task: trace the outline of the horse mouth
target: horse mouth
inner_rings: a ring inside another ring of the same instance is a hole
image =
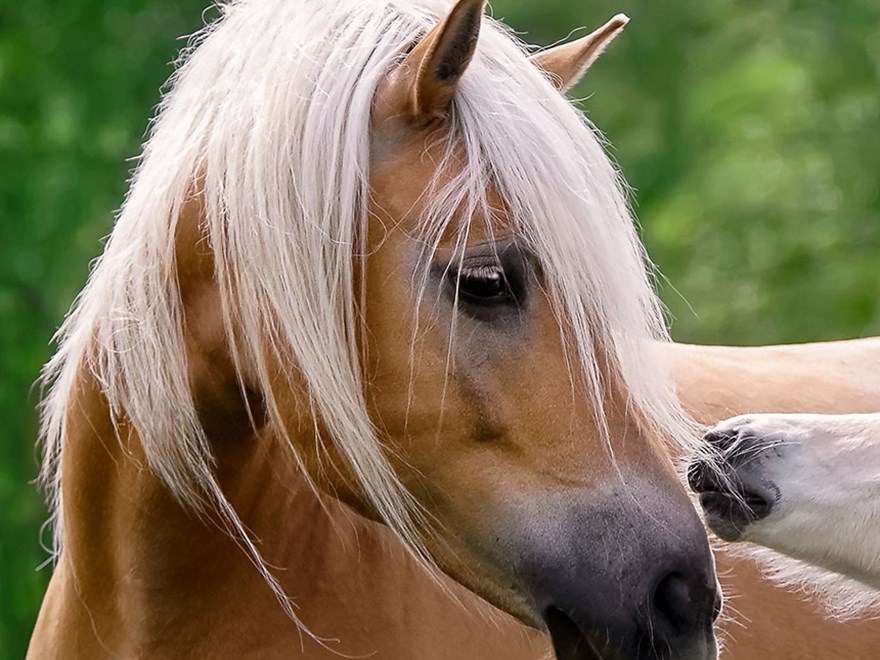
[[[593,639],[581,630],[575,622],[562,611],[551,606],[545,612],[544,619],[551,637],[557,660],[609,660],[598,649]]]
[[[550,606],[544,613],[544,620],[550,635],[557,660],[671,660],[675,659],[702,660],[717,660],[718,656],[716,643],[710,629],[706,638],[694,638],[675,651],[665,643],[658,644],[651,634],[638,635],[638,639],[632,641],[632,645],[613,643],[606,633],[598,638],[594,633],[586,632],[561,610]],[[715,611],[720,614],[720,599]]]
[[[702,508],[705,513],[708,524],[714,533],[724,540],[731,542],[741,540],[747,528],[750,524],[767,516],[774,505],[765,497],[750,493],[734,494],[718,490],[707,490],[699,494],[699,500]]]

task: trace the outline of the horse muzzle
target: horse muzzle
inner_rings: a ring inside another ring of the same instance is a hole
[[[656,491],[641,497],[638,492],[613,497],[610,506],[590,505],[544,528],[528,556],[520,566],[520,573],[549,632],[558,660],[715,660],[718,651],[712,628],[721,611],[721,599],[706,533],[694,509],[684,497],[666,498]],[[671,507],[669,500],[679,501],[678,507]]]
[[[704,439],[710,457],[699,457],[693,460],[688,469],[688,482],[692,490],[698,494],[709,526],[720,538],[729,541],[742,540],[748,526],[769,516],[780,499],[779,489],[764,473],[762,459],[772,447],[771,443],[763,439],[730,431],[717,429],[705,434]]]

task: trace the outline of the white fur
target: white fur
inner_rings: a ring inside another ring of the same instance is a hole
[[[52,501],[59,550],[64,527],[60,499],[67,409],[80,369],[88,369],[98,380],[117,421],[126,420],[136,429],[150,466],[184,504],[199,510],[217,508],[283,602],[287,603],[214,478],[212,451],[198,420],[187,378],[173,240],[179,211],[199,179],[206,204],[206,225],[214,255],[225,324],[238,369],[255,379],[265,397],[271,421],[284,438],[282,416],[269,384],[267,353],[282,357],[305,378],[315,410],[381,516],[425,565],[429,564],[415,531],[417,511],[390,466],[366,410],[356,338],[359,331],[352,255],[363,252],[369,182],[371,103],[380,79],[398,63],[405,48],[425,34],[451,8],[448,0],[241,0],[222,5],[223,17],[194,38],[160,108],[114,231],[84,290],[59,334],[60,348],[43,375],[50,388],[42,410],[43,480]],[[474,61],[461,82],[453,110],[453,132],[468,156],[462,173],[442,190],[434,190],[434,204],[423,220],[426,245],[433,246],[461,201],[470,209],[488,209],[484,191],[493,183],[503,195],[516,227],[543,263],[554,308],[571,330],[566,336],[574,364],[585,374],[601,428],[602,383],[593,350],[600,345],[629,391],[629,405],[646,429],[688,443],[692,432],[654,355],[651,338],[666,338],[660,307],[653,291],[619,177],[586,119],[527,60],[524,46],[493,20],[486,18]]]
[[[741,416],[721,423],[712,430],[757,438],[762,443],[751,457],[738,466],[737,470],[751,470],[779,490],[779,499],[767,517],[748,524],[742,539],[771,548],[806,563],[795,563],[768,552],[758,554],[776,578],[790,584],[811,584],[823,594],[837,613],[846,614],[880,604],[880,575],[880,414],[828,415],[806,414],[788,415],[775,414]],[[809,565],[833,571],[836,575],[809,569]],[[873,589],[853,585],[852,579]]]

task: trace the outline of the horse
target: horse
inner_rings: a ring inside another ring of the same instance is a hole
[[[880,378],[874,366],[880,358],[880,338],[786,346],[742,347],[663,344],[658,346],[675,382],[676,389],[687,412],[704,425],[744,411],[813,409],[826,413],[869,413],[877,408]],[[721,660],[825,660],[836,657],[858,660],[872,660],[880,643],[880,623],[871,610],[853,607],[853,601],[828,599],[843,594],[837,583],[831,592],[824,591],[824,575],[770,551],[760,551],[740,544],[730,545],[714,540],[716,566],[728,601],[718,627],[723,642]],[[421,596],[409,612],[413,620],[435,622],[430,644],[440,644],[450,657],[546,660],[548,651],[546,640],[509,617],[495,614],[488,623],[475,626],[486,614],[486,606],[472,595],[460,594],[465,608],[453,605],[417,571],[400,568],[411,563],[393,543],[386,543],[387,531],[375,525],[368,532],[361,527],[359,539],[370,547],[382,546],[388,573],[397,569],[420,586],[411,591]],[[848,595],[860,595],[851,588]]]
[[[720,537],[730,542],[745,541],[764,546],[832,573],[821,580],[823,588],[834,597],[832,603],[841,614],[880,605],[880,488],[877,475],[880,468],[880,413],[847,414],[786,414],[742,415],[720,422],[704,436],[712,460],[708,468],[700,457],[694,460],[689,474],[691,487],[698,493],[710,527]],[[850,581],[835,578],[833,573],[851,579],[868,589],[853,589]],[[727,474],[719,476],[716,466],[720,459]]]
[[[880,620],[876,616],[876,594],[854,582],[751,543],[728,544],[713,539],[716,565],[726,596],[726,616],[721,619],[719,631],[724,640],[720,656],[725,660],[750,660],[758,657],[779,660],[819,660],[832,657],[871,660],[880,646]],[[792,414],[806,409],[826,414],[869,414],[878,409],[880,382],[875,366],[880,358],[880,338],[784,346],[750,347],[725,347],[678,345],[663,346],[685,409],[703,424],[714,425],[717,420],[741,414],[776,411]]]
[[[551,639],[556,657],[565,660],[600,658],[707,660],[717,657],[713,626],[721,606],[708,538],[671,456],[693,450],[698,435],[674,394],[655,341],[668,339],[620,178],[586,119],[563,94],[626,22],[621,16],[592,35],[530,60],[528,51],[509,31],[484,15],[484,0],[233,1],[221,6],[222,16],[193,39],[160,107],[106,249],[60,331],[58,350],[44,371],[41,478],[53,512],[57,563],[31,641],[28,657],[367,657],[394,658],[507,657],[483,627],[467,648],[447,640],[444,616],[424,620],[417,605],[442,592],[449,608],[463,595],[443,575]],[[422,573],[437,590],[413,594]],[[382,562],[391,542],[401,563]],[[383,525],[376,544],[361,539]]]

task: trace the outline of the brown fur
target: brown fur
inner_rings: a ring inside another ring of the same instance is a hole
[[[51,582],[32,641],[29,658],[162,657],[274,657],[291,657],[300,648],[298,636],[242,553],[223,534],[189,519],[143,466],[114,442],[97,391],[83,386],[81,411],[72,422],[80,426],[74,459],[90,466],[67,502],[68,515],[97,520],[99,529],[71,525],[67,548]],[[320,566],[310,561],[288,579],[307,622],[325,622],[315,632],[344,641],[332,647],[342,651],[375,650],[377,658],[398,658],[396,642],[404,637],[423,659],[486,659],[539,660],[549,651],[544,637],[496,611],[486,617],[489,606],[449,582],[466,607],[455,605],[419,570],[385,529],[330,501],[322,509],[309,491],[274,478],[285,462],[268,460],[254,476],[263,498],[277,502],[283,517],[247,521],[263,540],[267,556],[276,563],[298,546],[299,520],[308,522],[310,556],[324,556]],[[788,347],[744,348],[673,345],[667,349],[682,399],[696,417],[706,423],[741,411],[875,412],[880,386],[875,366],[880,360],[880,340],[864,340]],[[880,646],[880,622],[868,620],[842,622],[826,619],[819,607],[762,579],[754,564],[718,549],[718,571],[730,597],[722,630],[727,638],[723,660],[871,660]],[[306,639],[304,658],[338,657]],[[111,530],[139,511],[140,525],[126,524],[118,535],[106,538],[103,525]],[[206,620],[224,634],[207,638],[193,625]],[[158,562],[169,566],[150,573],[145,560],[162,549]],[[98,501],[115,503],[115,512],[93,508]],[[159,505],[146,520],[142,512],[150,500]],[[82,565],[75,580],[70,565]],[[146,496],[142,501],[131,495],[132,489]],[[244,507],[243,497],[235,497],[235,506]]]

